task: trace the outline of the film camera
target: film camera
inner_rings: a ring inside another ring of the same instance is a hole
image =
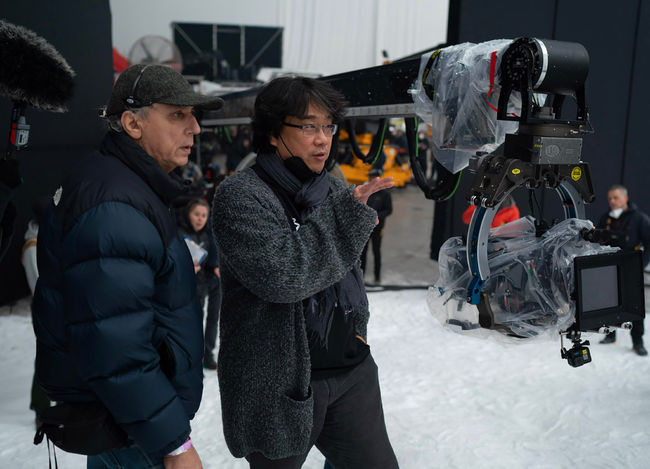
[[[561,354],[572,367],[591,362],[587,341],[581,341],[581,332],[607,332],[614,327],[629,327],[630,322],[645,317],[642,256],[640,252],[625,252],[599,244],[610,242],[585,219],[585,205],[595,199],[589,165],[581,159],[583,134],[592,133],[585,96],[585,86],[589,65],[588,53],[581,44],[532,38],[520,38],[496,44],[488,43],[494,50],[487,55],[484,48],[475,49],[486,60],[478,60],[473,53],[463,66],[468,69],[475,65],[489,70],[474,74],[479,82],[468,84],[468,92],[454,93],[461,99],[471,99],[472,112],[468,112],[466,103],[448,103],[444,98],[452,95],[435,78],[444,77],[446,68],[458,69],[458,50],[476,48],[474,44],[454,46],[454,58],[447,63],[444,48],[421,68],[422,89],[415,93],[416,109],[429,109],[421,114],[432,123],[445,121],[446,142],[463,142],[462,153],[475,149],[467,163],[474,177],[467,200],[475,207],[465,240],[453,238],[443,245],[440,254],[441,279],[437,284],[441,301],[438,306],[444,305],[441,319],[465,328],[482,327],[518,337],[531,337],[549,329],[561,333]],[[521,188],[528,189],[532,212],[534,189],[553,189],[559,197],[566,220],[548,228],[541,217],[524,219],[491,231],[491,223],[502,202],[514,191]],[[562,108],[568,96],[575,101],[576,115],[570,119],[562,118]],[[474,120],[484,114],[492,125],[476,126],[454,111],[463,109]],[[506,132],[500,140],[499,122],[517,122],[518,130]],[[564,336],[573,344],[568,350],[564,346]],[[474,307],[458,305],[461,298]],[[453,136],[454,128],[466,134]],[[492,104],[498,92],[498,107]],[[468,128],[479,132],[468,136]]]

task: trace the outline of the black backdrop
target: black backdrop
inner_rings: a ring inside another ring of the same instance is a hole
[[[630,189],[630,199],[646,212],[650,212],[650,186],[647,182],[650,169],[650,161],[646,158],[647,110],[650,103],[650,93],[647,81],[650,69],[650,2],[639,0],[612,3],[608,0],[559,0],[542,2],[530,0],[503,0],[497,3],[480,0],[451,0],[448,28],[448,43],[479,42],[500,38],[513,39],[521,36],[577,42],[585,46],[590,56],[590,69],[586,86],[588,107],[595,133],[584,137],[582,159],[590,164],[597,201],[587,206],[587,217],[595,221],[607,210],[606,191],[611,184],[622,183]],[[448,237],[467,232],[460,217],[467,204],[465,199],[473,175],[466,173],[453,200],[436,205],[432,243],[432,257],[436,258],[439,247]],[[553,191],[547,190],[543,192],[544,218],[562,217],[558,199]],[[527,199],[524,189],[514,193],[522,215],[527,213]]]
[[[203,75],[207,80],[246,81],[254,81],[260,67],[274,67],[278,68],[282,66],[282,28],[253,26],[197,23],[173,23],[174,41],[180,51],[183,58],[183,74],[190,75]],[[230,69],[228,73],[224,73],[220,63],[221,58],[229,64]],[[201,54],[196,53],[195,46],[201,50]],[[192,41],[191,45],[188,39]]]
[[[6,21],[30,29],[50,42],[67,61],[76,73],[74,95],[69,105],[69,112],[60,114],[28,109],[27,118],[31,127],[29,148],[17,154],[24,183],[16,189],[14,201],[18,211],[18,218],[15,226],[12,245],[0,265],[0,305],[6,304],[30,294],[20,260],[24,234],[28,220],[32,217],[32,205],[41,196],[52,194],[61,182],[64,176],[84,154],[97,147],[103,134],[102,124],[97,116],[97,109],[107,101],[112,85],[112,50],[110,9],[108,0],[27,0],[19,2],[3,2],[0,17]],[[11,114],[11,101],[5,97],[0,97],[0,136],[7,139]],[[7,140],[2,140],[0,151],[6,151]],[[0,64],[4,68],[12,64]]]

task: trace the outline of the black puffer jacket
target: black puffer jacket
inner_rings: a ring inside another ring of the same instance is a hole
[[[600,219],[597,227],[611,231],[614,236],[613,245],[626,249],[640,249],[642,246],[644,250],[643,256],[644,266],[647,266],[650,261],[650,217],[643,212],[639,210],[635,204],[630,203],[628,210],[623,211],[617,220],[606,213]]]
[[[179,237],[168,207],[170,200],[182,190],[182,184],[165,173],[159,164],[126,135],[108,133],[100,151],[90,155],[64,184],[55,198],[56,207],[49,211],[40,228],[38,243],[38,265],[40,274],[33,305],[37,350],[36,366],[38,379],[52,400],[70,402],[101,401],[137,445],[154,457],[159,457],[180,446],[190,433],[189,421],[198,409],[202,393],[202,326],[192,261],[184,241]]]

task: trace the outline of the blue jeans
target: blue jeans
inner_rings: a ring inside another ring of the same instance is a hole
[[[107,451],[98,455],[87,457],[87,469],[165,469],[162,461],[153,462],[141,449],[135,446],[129,447]]]

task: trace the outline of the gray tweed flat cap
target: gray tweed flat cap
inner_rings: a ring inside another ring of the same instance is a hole
[[[221,108],[224,100],[215,96],[206,96],[197,94],[181,74],[167,66],[148,64],[138,64],[129,67],[120,75],[114,86],[110,99],[106,108],[106,115],[120,115],[124,110],[147,106],[157,103],[180,106],[193,106],[197,108],[215,110]]]

